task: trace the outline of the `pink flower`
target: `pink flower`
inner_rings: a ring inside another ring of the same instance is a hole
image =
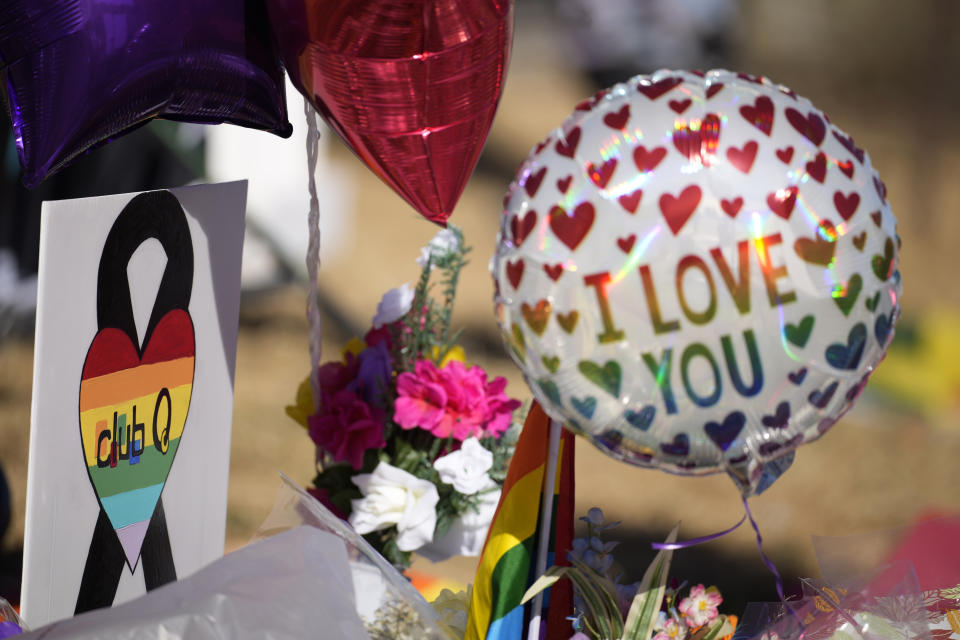
[[[716,588],[705,589],[704,585],[700,584],[691,588],[689,596],[680,601],[679,608],[690,628],[696,628],[708,623],[718,616],[718,607],[722,602],[722,596]]]
[[[663,627],[653,636],[653,640],[682,640],[686,637],[688,629],[684,623],[678,621],[673,618],[669,618]]]
[[[327,404],[329,398],[345,388],[355,380],[358,374],[359,364],[357,357],[353,354],[348,352],[345,356],[347,362],[331,361],[320,366],[317,371],[317,377],[321,392],[321,405]]]
[[[368,346],[376,346],[377,344],[384,343],[388,351],[392,348],[392,341],[390,329],[391,324],[371,329],[364,335],[364,340]]]
[[[488,383],[486,372],[478,366],[467,368],[462,362],[450,361],[440,370],[429,360],[420,360],[415,364],[414,373],[405,372],[398,376],[394,419],[403,429],[422,428],[439,438],[452,437],[461,441],[471,437],[498,437],[509,427],[512,411],[520,405],[519,401],[509,398],[504,392],[507,381],[501,376]]]
[[[381,410],[366,403],[354,392],[347,390],[340,390],[330,395],[324,394],[324,401],[318,414],[308,417],[309,435],[318,446],[331,455],[335,461],[348,461],[357,471],[362,467],[364,454],[367,450],[380,448],[386,445],[383,430],[384,415]]]

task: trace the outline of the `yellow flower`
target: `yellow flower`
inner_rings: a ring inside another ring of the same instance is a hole
[[[464,363],[465,361],[465,353],[462,347],[458,345],[453,345],[439,364],[439,368],[443,368],[445,366],[451,361],[455,360]],[[432,358],[435,360],[440,356],[440,347],[434,346],[432,352]]]
[[[350,339],[350,340],[341,352],[342,359],[346,362],[346,357],[348,353],[358,356],[363,351],[367,348],[366,343],[355,337]]]
[[[285,407],[285,413],[305,428],[307,428],[307,417],[315,413],[315,407],[312,389],[308,374],[303,380],[298,387],[296,395],[295,404],[291,405]]]
[[[929,417],[950,414],[960,403],[960,336],[956,330],[960,315],[954,311],[942,308],[931,308],[917,319],[915,327],[917,337],[913,343],[905,340],[894,341],[883,363],[878,366],[870,381],[871,388]]]
[[[455,593],[449,589],[444,588],[430,604],[437,613],[441,624],[452,638],[458,640],[463,638],[465,634],[472,587],[468,586],[467,590]]]

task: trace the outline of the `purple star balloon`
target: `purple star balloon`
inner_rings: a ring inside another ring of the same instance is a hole
[[[33,187],[77,156],[157,117],[207,124],[228,123],[265,130],[286,137],[293,131],[287,121],[280,61],[272,42],[262,0],[7,0],[0,4],[0,83],[9,109],[26,187]]]

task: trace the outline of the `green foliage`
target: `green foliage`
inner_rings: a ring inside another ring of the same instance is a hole
[[[734,628],[726,615],[720,615],[710,623],[703,626],[690,636],[690,640],[715,640],[726,637],[734,632]]]
[[[350,480],[356,473],[348,463],[339,463],[326,466],[314,479],[314,487],[327,490],[328,500],[344,514],[351,514],[351,500],[358,499],[362,497],[358,488]]]
[[[571,580],[580,603],[579,611],[584,632],[598,640],[649,640],[663,601],[666,582],[673,550],[662,550],[656,556],[644,575],[625,621],[621,612],[616,584],[610,579],[582,561],[574,559],[568,567],[553,566],[530,587],[524,595],[522,602],[526,602],[559,580],[565,578]],[[676,541],[679,523],[666,539],[668,543]],[[701,640],[715,640],[715,635]]]
[[[405,316],[402,328],[395,329],[393,337],[394,355],[400,371],[412,371],[417,359],[429,358],[439,365],[456,344],[462,332],[458,331],[451,336],[451,322],[454,303],[461,270],[468,264],[466,256],[473,249],[465,245],[462,230],[451,224],[447,229],[456,239],[456,248],[452,251],[431,253],[423,267],[415,289],[410,313]],[[433,287],[432,277],[435,270],[439,272],[441,293],[439,301],[432,295]]]
[[[625,630],[621,640],[647,640],[652,636],[652,632],[664,598],[665,588],[673,553],[673,549],[664,549],[659,551],[643,577],[629,611],[625,625]],[[668,536],[665,542],[670,543],[675,542],[679,528],[678,523]]]

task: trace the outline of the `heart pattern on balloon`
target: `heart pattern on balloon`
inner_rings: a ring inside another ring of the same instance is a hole
[[[635,163],[639,171],[644,172],[654,171],[666,156],[668,150],[664,147],[656,147],[649,150],[644,145],[638,145],[634,150],[633,155]]]
[[[793,211],[799,191],[798,187],[794,186],[789,186],[768,194],[766,199],[767,205],[772,212],[789,221]]]
[[[628,212],[632,214],[635,213],[641,201],[643,193],[641,189],[637,189],[628,194],[622,195],[618,198],[618,203]]]
[[[819,409],[823,409],[830,403],[839,385],[839,383],[835,381],[822,390],[818,389],[811,392],[808,397],[809,403]]]
[[[538,335],[542,335],[546,328],[552,308],[551,304],[546,299],[540,299],[534,307],[523,302],[522,309],[522,313],[529,327]]]
[[[843,370],[851,370],[857,368],[865,348],[867,337],[866,326],[862,323],[857,323],[849,332],[846,343],[831,343],[826,350],[826,361],[835,368]]]
[[[519,214],[514,216],[511,220],[511,234],[516,245],[522,245],[525,240],[536,226],[537,216],[536,211],[530,210],[521,218]]]
[[[701,199],[701,188],[695,185],[691,185],[684,188],[677,197],[670,193],[666,193],[661,196],[659,204],[663,216],[674,235],[680,231],[695,211]]]
[[[770,137],[772,129],[774,117],[774,106],[772,100],[766,96],[758,96],[752,105],[745,105],[740,107],[739,111],[743,118],[766,135]]]
[[[558,312],[556,315],[557,322],[567,334],[572,334],[576,327],[579,318],[579,314],[576,310],[572,310],[566,313],[562,313]]]
[[[812,238],[806,237],[799,237],[794,244],[794,249],[797,255],[806,262],[827,267],[833,260],[836,247],[835,243],[836,235],[834,225],[827,220],[823,220],[819,225],[818,232]]]
[[[601,366],[592,361],[584,360],[578,364],[579,371],[590,381],[611,395],[615,397],[619,396],[622,377],[620,364],[614,360],[610,360]]]
[[[833,300],[844,316],[849,316],[855,305],[863,286],[863,281],[860,275],[855,273],[850,278],[844,287],[838,287],[833,294]]]
[[[721,208],[726,214],[734,219],[741,209],[745,201],[739,196],[733,199],[721,199]]]
[[[671,442],[664,442],[660,443],[661,450],[667,455],[683,457],[688,455],[690,450],[690,445],[689,436],[685,433],[678,433]]]
[[[630,112],[630,108],[629,104],[624,104],[617,112],[608,113],[604,116],[603,121],[609,127],[616,130],[621,130],[625,128],[629,118]]]
[[[528,176],[524,183],[524,189],[531,198],[535,196],[538,191],[540,186],[547,171],[545,166],[538,171]]]
[[[624,417],[632,426],[644,431],[648,430],[656,414],[656,408],[652,405],[648,405],[639,411],[629,409],[624,412]]]
[[[727,157],[732,166],[744,173],[748,173],[752,167],[759,148],[758,142],[750,140],[742,148],[730,147],[727,151]]]
[[[764,415],[761,420],[763,425],[769,428],[782,429],[787,427],[790,416],[790,405],[788,401],[782,401],[777,406],[773,414],[769,415]]]
[[[791,126],[805,138],[815,145],[819,147],[822,143],[826,134],[826,126],[822,118],[815,111],[810,111],[805,115],[793,108],[787,108],[785,112],[786,117]]]
[[[595,219],[595,210],[592,204],[588,202],[578,204],[569,214],[562,206],[554,206],[549,215],[550,226],[557,238],[572,250],[576,249],[588,233]]]
[[[798,324],[786,323],[783,329],[784,336],[789,342],[798,347],[802,348],[806,346],[815,323],[815,315],[806,315]]]
[[[741,411],[733,411],[726,416],[722,422],[710,421],[704,425],[704,429],[709,438],[723,451],[727,450],[733,442],[740,434],[746,423],[746,415]]]

